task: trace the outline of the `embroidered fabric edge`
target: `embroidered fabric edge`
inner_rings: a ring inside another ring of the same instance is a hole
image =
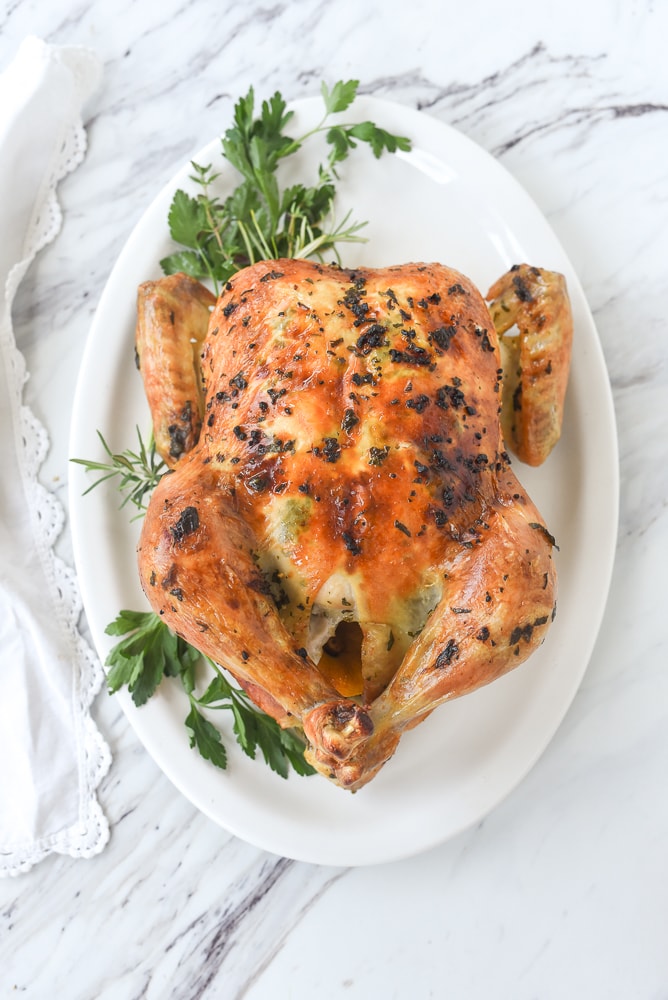
[[[9,379],[13,383],[24,490],[30,510],[35,541],[49,585],[50,595],[67,635],[72,653],[73,679],[72,694],[79,768],[79,816],[72,825],[30,843],[0,845],[0,876],[17,875],[28,871],[51,853],[67,854],[73,857],[89,858],[101,852],[109,840],[109,825],[97,798],[97,788],[111,765],[110,749],[90,714],[93,701],[102,686],[104,673],[101,663],[79,630],[82,603],[75,573],[53,549],[65,523],[65,513],[59,501],[37,478],[50,443],[46,430],[23,399],[23,390],[27,377],[25,360],[16,345],[11,317],[11,305],[21,281],[36,255],[58,235],[62,224],[62,214],[56,193],[58,183],[82,162],[87,148],[87,138],[79,110],[99,73],[97,57],[84,48],[53,49],[50,54],[65,63],[72,74],[78,99],[37,203],[26,240],[25,257],[14,266],[7,279],[6,296],[8,313],[5,330],[0,331],[0,349],[5,355]]]

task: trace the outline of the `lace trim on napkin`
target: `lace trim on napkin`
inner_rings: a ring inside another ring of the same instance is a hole
[[[49,585],[53,602],[67,631],[73,653],[73,698],[79,766],[79,815],[77,824],[24,846],[18,845],[8,854],[0,854],[1,873],[13,875],[26,871],[51,852],[62,853],[75,857],[91,857],[103,849],[109,839],[109,826],[96,797],[96,789],[112,763],[110,750],[89,714],[92,701],[100,689],[104,675],[101,664],[77,628],[82,605],[75,574],[54,551],[53,547],[64,525],[64,511],[56,497],[37,480],[39,470],[47,454],[49,443],[46,431],[27,405],[22,402],[23,388],[27,378],[25,360],[16,346],[10,317],[4,351],[15,390],[15,402],[21,439],[18,443],[19,459],[23,471],[24,487],[33,525],[34,538]],[[57,184],[83,160],[86,150],[86,135],[81,118],[78,114],[77,120],[69,127],[38,201],[26,240],[25,256],[8,274],[5,299],[11,304],[22,279],[37,253],[58,235],[62,222],[62,214],[56,195]],[[62,58],[72,73],[81,102],[92,88],[91,81],[97,73],[97,63],[86,49],[64,49],[54,53],[54,58]]]

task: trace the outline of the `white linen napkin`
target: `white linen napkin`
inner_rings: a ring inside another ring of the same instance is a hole
[[[97,800],[96,789],[110,762],[110,752],[89,715],[90,705],[104,676],[99,662],[77,629],[81,605],[74,573],[52,550],[65,518],[58,502],[36,478],[48,447],[47,434],[22,400],[27,372],[13,335],[11,308],[18,287],[36,253],[58,234],[62,217],[55,193],[58,182],[84,159],[86,140],[81,118],[82,104],[100,82],[100,61],[88,49],[55,47],[31,36],[22,43],[11,65],[0,75],[0,287],[5,292],[0,310],[0,625],[0,875],[19,874],[52,852],[87,858],[101,851],[109,837],[108,825]]]

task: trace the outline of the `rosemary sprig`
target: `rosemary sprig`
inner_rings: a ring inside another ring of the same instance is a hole
[[[150,495],[162,476],[168,469],[157,453],[152,433],[147,445],[143,440],[139,427],[136,427],[138,442],[138,451],[127,449],[120,453],[113,453],[101,432],[96,431],[106,453],[109,457],[108,463],[88,459],[72,458],[71,461],[82,466],[89,472],[98,472],[102,474],[84,491],[84,496],[101,483],[111,479],[117,479],[116,485],[123,498],[120,508],[130,502],[138,508],[139,516],[144,513]]]

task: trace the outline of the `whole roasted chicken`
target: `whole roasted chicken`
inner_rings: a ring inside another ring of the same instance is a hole
[[[232,673],[257,704],[284,726],[300,726],[307,740],[307,760],[332,781],[354,791],[369,781],[393,754],[403,732],[425,719],[440,703],[478,689],[524,661],[543,640],[555,612],[554,538],[512,470],[500,420],[502,398],[507,441],[524,460],[538,465],[559,437],[573,326],[563,277],[523,265],[508,272],[489,292],[491,314],[476,287],[460,273],[435,263],[351,270],[298,260],[274,260],[237,272],[218,299],[184,274],[146,283],[139,289],[137,351],[160,451],[173,471],[163,477],[151,499],[139,542],[139,570],[149,602],[171,628]],[[500,337],[507,360],[502,368]]]

